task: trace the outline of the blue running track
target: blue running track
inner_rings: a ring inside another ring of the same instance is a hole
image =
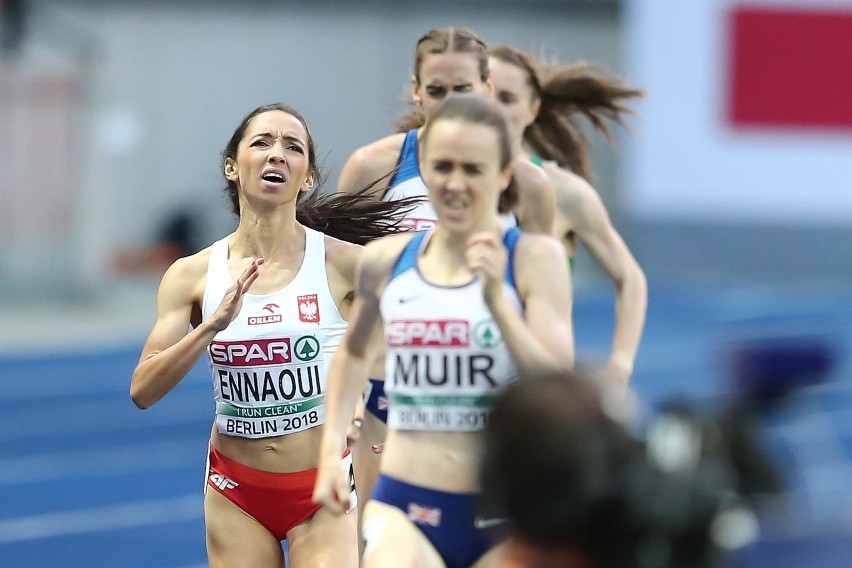
[[[212,387],[202,363],[170,394],[147,412],[136,409],[128,398],[129,379],[144,338],[135,344],[23,358],[11,356],[0,358],[0,538],[0,567],[128,568],[199,568],[206,565],[201,493],[207,441],[212,421]],[[790,494],[759,540],[728,563],[733,567],[763,568],[789,566],[828,568],[852,566],[852,392],[847,354],[852,352],[852,293],[829,289],[710,288],[652,290],[646,330],[633,382],[645,412],[675,393],[705,406],[724,400],[725,387],[721,345],[735,334],[758,333],[790,327],[825,335],[838,346],[839,363],[828,384],[800,393],[785,412],[766,422],[761,435],[786,476]],[[607,355],[613,319],[612,295],[605,291],[578,294],[575,304],[575,326],[580,359]]]

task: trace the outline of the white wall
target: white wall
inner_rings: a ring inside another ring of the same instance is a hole
[[[180,7],[158,2],[122,3],[43,0],[31,20],[31,41],[51,44],[53,49],[64,49],[54,30],[74,30],[73,36],[98,46],[91,95],[91,119],[81,155],[79,195],[83,274],[92,286],[99,286],[105,260],[116,247],[148,240],[164,212],[193,198],[227,227],[228,220],[220,193],[219,153],[243,115],[258,105],[283,100],[304,113],[331,174],[330,186],[349,154],[359,146],[391,132],[391,120],[405,108],[398,101],[408,85],[415,41],[430,28],[447,25],[468,25],[490,42],[509,42],[533,51],[543,46],[563,60],[582,58],[602,62],[618,70],[619,34],[613,11],[532,6],[476,8],[490,3],[440,4],[440,11],[426,4],[392,3],[380,10],[375,3],[246,2],[234,7],[226,3],[191,2]],[[604,155],[597,162],[601,186],[612,185],[612,158]]]

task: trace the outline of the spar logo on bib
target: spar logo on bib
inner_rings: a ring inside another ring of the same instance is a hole
[[[246,367],[263,365],[284,364],[292,363],[291,338],[278,338],[249,341],[213,341],[208,348],[212,363],[237,367]]]
[[[320,321],[320,313],[318,303],[318,298],[317,294],[310,294],[306,295],[302,295],[297,297],[299,315],[300,321],[308,323],[315,323]]]
[[[216,364],[238,367],[245,367],[293,363],[293,357],[299,362],[307,362],[316,359],[320,353],[321,349],[319,341],[313,336],[302,336],[297,339],[287,338],[268,339],[249,341],[212,341],[209,347],[209,351],[212,362]]]
[[[303,362],[310,361],[316,358],[320,351],[320,345],[318,340],[312,336],[303,336],[296,340],[294,347],[294,352],[295,356],[298,360]]]
[[[490,319],[478,321],[474,326],[473,333],[473,341],[479,348],[492,349],[498,347],[503,341],[500,329],[494,321]]]
[[[387,325],[385,334],[387,345],[394,347],[408,346],[413,347],[466,347],[470,345],[470,329],[469,322],[465,320],[394,320]]]

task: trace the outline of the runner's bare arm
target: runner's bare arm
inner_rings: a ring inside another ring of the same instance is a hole
[[[349,487],[337,465],[345,447],[345,435],[360,396],[366,386],[374,348],[381,340],[382,331],[379,303],[381,292],[393,262],[401,248],[400,244],[410,239],[410,234],[381,238],[369,244],[364,248],[359,261],[356,282],[356,293],[352,308],[349,326],[329,368],[326,419],[320,451],[320,458],[316,483],[313,497],[314,501],[326,507],[333,513],[340,514],[348,508]]]
[[[390,175],[395,167],[404,139],[404,134],[395,134],[360,148],[353,153],[347,161],[341,173],[338,183],[338,191],[344,193],[351,193],[359,191],[371,184],[377,183],[370,188],[370,193],[379,199],[390,181]]]
[[[575,233],[610,278],[615,288],[615,326],[607,370],[609,375],[618,386],[626,386],[631,376],[643,331],[647,306],[647,282],[643,271],[612,223],[597,192],[585,180],[577,179],[579,199],[575,199],[573,209]]]
[[[559,372],[573,368],[575,359],[572,306],[573,298],[573,281],[567,264],[564,259],[564,249],[559,241],[548,235],[524,235],[518,242],[519,249],[516,253],[516,271],[519,291],[523,294],[525,305],[525,319],[532,332],[548,354],[555,359]]]
[[[517,159],[513,161],[514,177],[520,193],[519,214],[519,225],[525,232],[550,235],[554,224],[556,205],[556,199],[547,174],[540,168],[525,160]]]
[[[521,374],[533,374],[543,372],[560,372],[568,370],[573,366],[573,336],[571,324],[571,281],[565,263],[561,261],[563,253],[559,242],[547,235],[524,235],[519,239],[515,255],[515,269],[519,292],[525,304],[525,314],[520,314],[510,304],[502,292],[506,261],[506,251],[493,233],[482,233],[470,238],[466,256],[469,268],[478,274],[483,286],[484,298]]]
[[[162,280],[158,294],[156,321],[144,345],[139,362],[132,375],[130,391],[131,400],[140,408],[146,409],[158,401],[175,387],[192,368],[203,354],[216,333],[227,326],[239,310],[243,294],[257,278],[259,262],[252,263],[226,295],[214,314],[189,332],[193,307],[200,305],[199,287],[203,285],[206,262],[200,262],[207,257],[200,255],[179,259],[167,271]]]

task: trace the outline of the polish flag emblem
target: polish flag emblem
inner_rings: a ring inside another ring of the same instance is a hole
[[[297,297],[300,322],[315,323],[320,321],[320,315],[317,294],[301,295]]]

